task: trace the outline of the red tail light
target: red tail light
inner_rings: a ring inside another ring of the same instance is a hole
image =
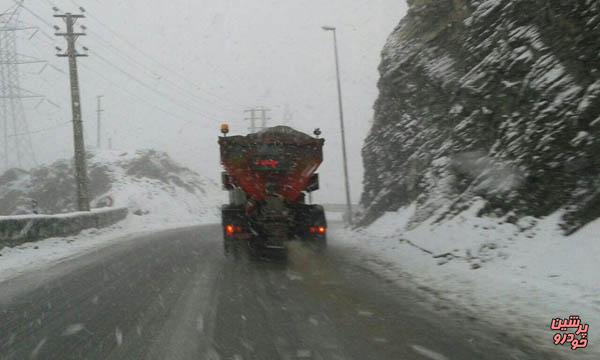
[[[309,227],[309,232],[312,234],[317,234],[324,235],[326,232],[326,227],[320,226]]]
[[[227,225],[225,228],[226,234],[229,236],[233,235],[235,231],[235,229],[233,225]]]

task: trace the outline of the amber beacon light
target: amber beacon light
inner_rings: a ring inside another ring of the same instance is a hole
[[[223,123],[222,125],[221,123],[221,133],[226,136],[229,132],[229,125],[227,123]]]

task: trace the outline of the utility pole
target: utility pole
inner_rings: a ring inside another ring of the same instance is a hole
[[[345,138],[344,119],[342,97],[342,93],[340,75],[339,56],[338,51],[336,29],[335,27],[327,26],[323,26],[322,29],[326,31],[331,31],[333,34],[334,50],[336,70],[337,80],[338,99],[341,134],[344,172],[345,178],[345,187],[347,207],[348,219],[349,224],[352,225],[352,210],[350,192],[349,178],[347,161],[346,142]]]
[[[104,111],[101,107],[101,100],[103,96],[104,95],[98,95],[97,98],[97,149],[101,149],[101,115]]]
[[[66,26],[66,32],[62,33],[57,33],[54,35],[64,37],[67,42],[67,52],[57,54],[58,57],[68,57],[70,81],[72,104],[73,126],[75,161],[75,173],[77,189],[78,205],[79,211],[90,211],[86,158],[85,146],[84,141],[80,94],[77,66],[77,57],[83,57],[88,55],[78,53],[75,46],[76,41],[80,35],[84,37],[85,33],[74,31],[74,26],[77,20],[86,16],[80,14],[74,14],[68,13],[54,15],[54,17],[64,19]],[[59,47],[57,50],[62,51]]]

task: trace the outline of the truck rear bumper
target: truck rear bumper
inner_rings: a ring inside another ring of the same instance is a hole
[[[238,233],[236,234],[230,235],[226,235],[225,238],[226,241],[240,241],[253,239],[251,234],[243,233]]]

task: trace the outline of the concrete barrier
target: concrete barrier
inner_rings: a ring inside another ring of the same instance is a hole
[[[128,208],[111,208],[107,209],[95,209],[90,212],[81,212],[53,215],[32,215],[0,216],[0,248],[7,246],[15,246],[24,243],[52,237],[61,237],[75,235],[85,229],[106,227],[116,223],[126,218],[128,214]]]

